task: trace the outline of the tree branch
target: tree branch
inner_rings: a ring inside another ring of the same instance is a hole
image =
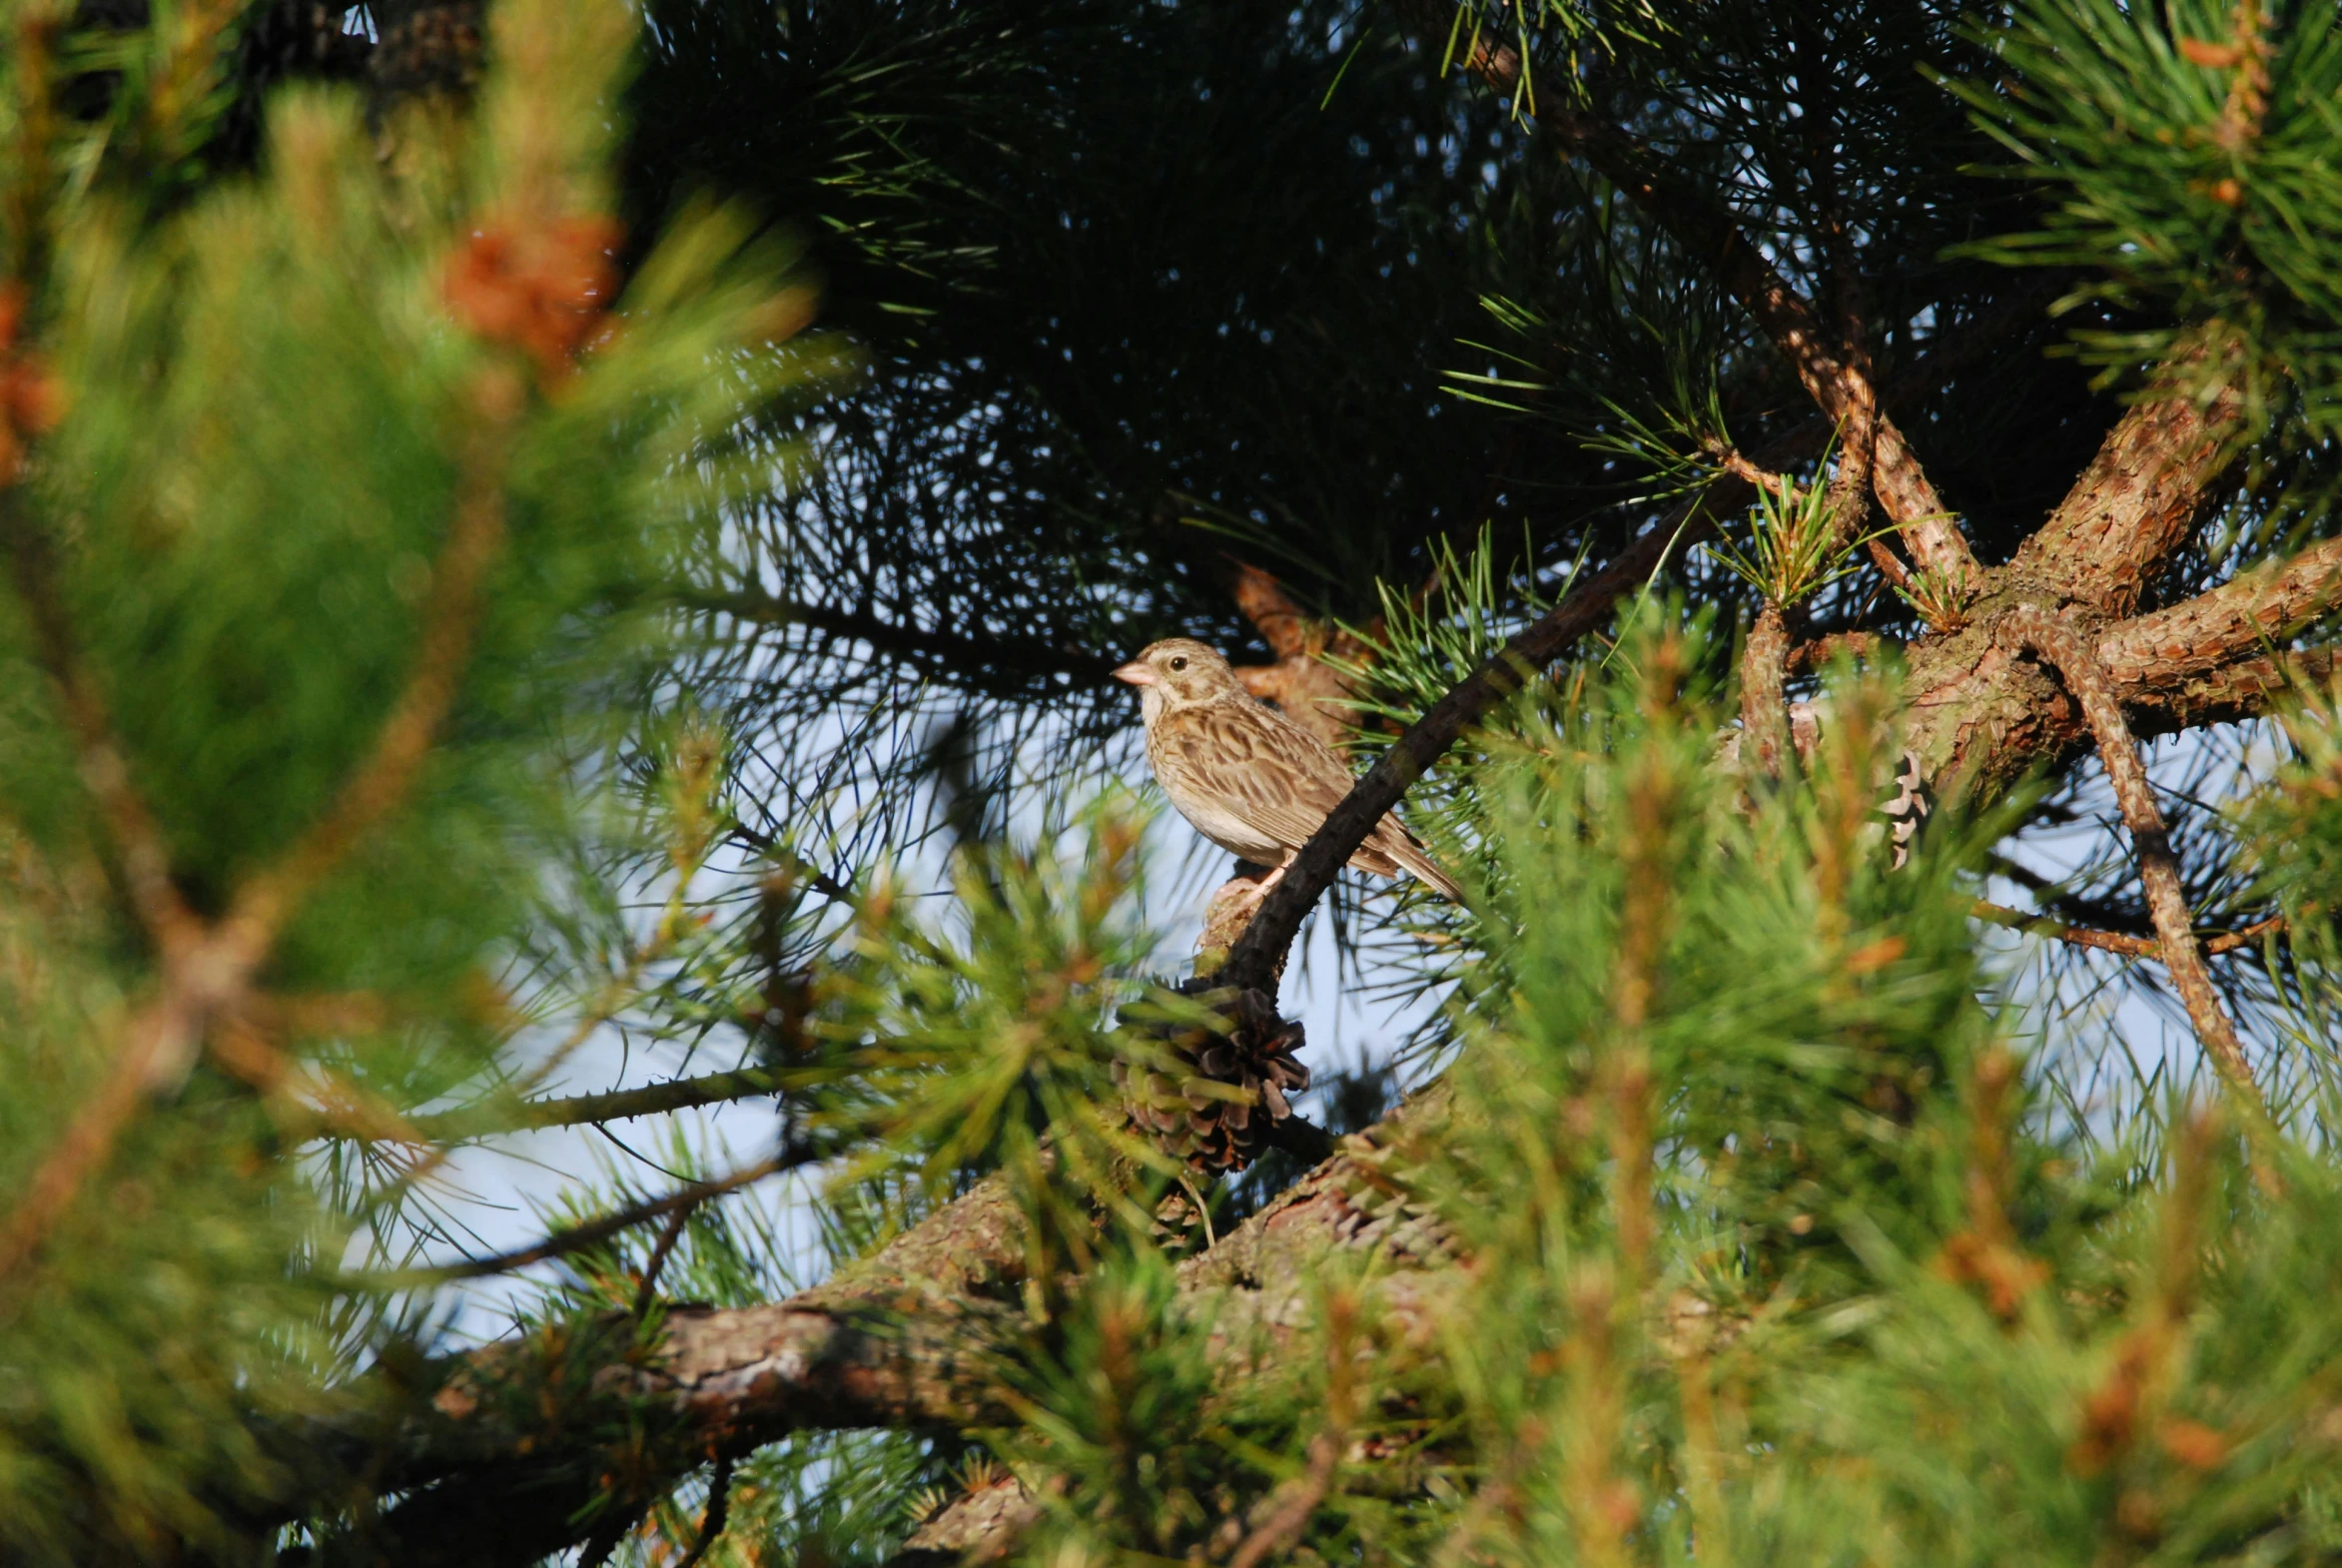
[[[407,1124],[427,1142],[460,1141],[516,1132],[605,1123],[782,1093],[790,1087],[793,1076],[766,1069],[743,1069],[624,1090],[571,1097],[526,1101],[504,1109],[493,1105],[411,1118]]]
[[[2248,649],[2282,641],[2342,602],[2342,539],[2310,546],[2283,563],[2269,562],[2182,603],[2120,623],[2098,636],[2095,655],[2117,683],[2165,682],[2210,671]]]
[[[441,1367],[430,1409],[399,1433],[380,1483],[410,1495],[387,1516],[320,1553],[320,1560],[482,1565],[531,1560],[576,1543],[591,1529],[579,1510],[609,1484],[595,1434],[628,1431],[628,1474],[652,1494],[711,1455],[741,1454],[795,1430],[863,1427],[962,1430],[1013,1421],[999,1394],[1000,1355],[1026,1327],[1014,1287],[1024,1268],[1025,1218],[1004,1181],[995,1176],[828,1281],[779,1304],[732,1309],[668,1308],[654,1344],[639,1344],[632,1319],[615,1314],[593,1332],[568,1327],[485,1348]],[[1212,1353],[1238,1369],[1306,1328],[1319,1266],[1328,1249],[1378,1257],[1389,1270],[1372,1281],[1372,1319],[1426,1344],[1464,1281],[1438,1215],[1392,1196],[1379,1165],[1406,1142],[1434,1133],[1448,1100],[1437,1087],[1415,1097],[1380,1126],[1343,1140],[1339,1152],[1210,1248],[1178,1265],[1178,1291],[1212,1329]],[[1039,1511],[1013,1487],[980,1533],[1003,1550]],[[966,1543],[931,1539],[924,1528],[912,1544],[942,1551]],[[957,1560],[912,1554],[904,1563]]]
[[[159,975],[152,995],[119,1026],[99,1090],[78,1108],[0,1224],[0,1278],[27,1262],[88,1177],[106,1165],[120,1137],[153,1092],[184,1079],[212,1021],[240,1007],[292,909],[380,819],[406,796],[453,700],[470,651],[479,587],[504,535],[502,471],[523,395],[506,371],[483,372],[470,389],[476,427],[464,451],[453,515],[436,566],[414,665],[370,749],[322,817],[273,863],[244,882],[219,920],[205,923],[185,908],[169,885],[167,850],[142,813],[94,685],[74,657],[49,542],[1,491],[8,548],[64,697],[104,814],[122,839],[124,873],[159,948]]]
[[[1222,982],[1271,993],[1299,924],[1352,852],[1419,775],[1473,723],[1518,687],[1520,672],[1539,670],[1606,618],[1618,598],[1648,582],[1670,556],[1709,537],[1718,519],[1749,504],[1754,487],[1730,472],[1631,542],[1610,565],[1582,584],[1427,711],[1360,780],[1295,858],[1229,954]],[[1889,392],[1898,395],[1983,351],[2006,322],[1990,314],[1899,377]],[[1759,472],[1823,445],[1831,427],[1818,419],[1786,433],[1750,464]]]
[[[726,1530],[734,1467],[733,1457],[726,1455],[718,1459],[711,1479],[709,1500],[695,1543],[676,1568],[697,1568],[715,1541]]]
[[[1003,1471],[964,1492],[918,1526],[886,1568],[969,1568],[1002,1560],[1041,1518],[1042,1508],[1014,1475]]]
[[[1779,778],[1792,739],[1785,692],[1789,637],[1782,607],[1769,596],[1762,603],[1748,637],[1742,656],[1742,731],[1747,743],[1742,750],[1743,763],[1752,764],[1764,778]]]
[[[2027,584],[2108,615],[2129,615],[2170,556],[2191,534],[2211,486],[2233,457],[2232,439],[2238,428],[2243,396],[2231,384],[2205,401],[2165,385],[2132,407],[2107,435],[2087,468],[2044,525],[2021,544],[2007,569]]]
[[[497,1274],[582,1250],[638,1225],[692,1208],[773,1175],[812,1163],[818,1157],[813,1150],[800,1146],[716,1179],[688,1184],[659,1198],[642,1201],[597,1218],[559,1229],[526,1247],[445,1265],[402,1269],[367,1277],[367,1282],[382,1288],[400,1288]]]
[[[2169,681],[2151,678],[2138,686],[2124,686],[2120,696],[2133,718],[2133,733],[2146,737],[2262,716],[2285,694],[2301,688],[2330,685],[2337,673],[2337,649],[2320,648],[2238,660],[2206,674]]]
[[[2129,933],[2073,926],[2051,919],[1978,899],[1971,906],[1970,915],[1977,920],[2029,935],[2053,939],[2071,945],[2130,957],[2161,961],[2162,949],[2158,940]],[[2221,932],[2201,940],[2205,956],[2215,956],[2251,945],[2266,937],[2284,933],[2287,924],[2284,916],[2272,916],[2235,930]]]
[[[2025,606],[2010,610],[1999,624],[2000,638],[2012,647],[2027,646],[2056,666],[2080,702],[2133,845],[2162,958],[2199,1039],[2236,1098],[2266,1121],[2266,1110],[2233,1027],[2220,1004],[2203,961],[2166,831],[2121,711],[2103,668],[2075,628],[2045,611]]]
[[[774,595],[754,587],[686,594],[682,605],[688,609],[727,615],[746,623],[779,626],[803,624],[837,639],[863,641],[880,652],[930,667],[963,669],[973,662],[1027,676],[1065,675],[1084,685],[1108,685],[1116,660],[1086,653],[1039,653],[1024,643],[957,630],[934,630],[885,619],[869,608],[842,609]]]
[[[132,781],[101,689],[85,665],[67,615],[54,543],[25,509],[18,484],[0,484],[0,540],[4,540],[14,586],[27,615],[35,659],[57,690],[61,711],[74,740],[81,777],[94,798],[108,857],[133,913],[159,952],[171,953],[195,942],[201,923],[184,902],[170,876],[170,859],[161,830]]]

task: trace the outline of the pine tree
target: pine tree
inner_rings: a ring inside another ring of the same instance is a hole
[[[0,70],[1,974],[0,1560],[35,1562],[1213,1562],[2329,1561],[2342,1554],[2342,1180],[2334,1161],[2342,747],[2333,425],[2342,384],[2342,22],[2332,5],[2099,0],[1109,5],[1100,0],[81,4],[15,0]],[[1167,880],[1113,665],[1174,631],[1238,653],[1247,685],[1373,764],[1267,898],[1223,888],[1190,958],[1140,918]],[[733,1102],[770,1108],[770,1141],[726,1168],[674,1131],[658,1176],[575,1179],[535,1245],[473,1246],[446,1207],[451,1164],[531,1129],[612,1127]],[[1360,1081],[1308,1100],[1285,956],[1327,895],[1351,970],[1437,1000],[1396,1100]],[[1461,907],[1339,883],[1336,868],[1398,801],[1470,890]],[[483,1347],[449,1326],[460,1285],[512,1277],[511,1330]],[[576,1094],[564,1066],[618,1037],[661,1077]],[[743,1194],[785,1176],[816,1257]]]

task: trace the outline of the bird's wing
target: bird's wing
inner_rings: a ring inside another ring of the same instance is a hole
[[[1411,875],[1451,901],[1462,902],[1462,891],[1392,813],[1384,816],[1348,862],[1354,868],[1385,877]],[[1311,781],[1306,794],[1314,818],[1308,832],[1312,834],[1355,784],[1357,778],[1335,752],[1279,711],[1261,708],[1281,746],[1288,749],[1296,768],[1307,770]]]
[[[1250,828],[1290,852],[1304,844],[1349,789],[1352,777],[1328,747],[1279,713],[1246,699],[1212,704],[1177,715],[1178,728],[1166,736],[1168,756],[1158,760],[1159,773],[1167,762],[1187,774],[1189,787]]]
[[[1175,769],[1181,789],[1290,853],[1300,848],[1348,793],[1356,778],[1328,746],[1286,716],[1246,698],[1166,715],[1158,773]],[[1392,815],[1386,815],[1351,858],[1351,866],[1387,878],[1409,873],[1449,899],[1461,902],[1461,890]]]

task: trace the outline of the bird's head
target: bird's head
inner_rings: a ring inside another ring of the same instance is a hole
[[[1154,643],[1142,651],[1137,658],[1113,671],[1116,678],[1140,688],[1147,716],[1217,700],[1231,692],[1242,694],[1244,689],[1223,656],[1202,642],[1186,638],[1171,638]]]

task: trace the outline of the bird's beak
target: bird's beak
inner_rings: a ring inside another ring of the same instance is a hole
[[[1143,662],[1132,662],[1117,668],[1112,672],[1114,678],[1135,686],[1145,686],[1158,684],[1158,675],[1151,666]]]

